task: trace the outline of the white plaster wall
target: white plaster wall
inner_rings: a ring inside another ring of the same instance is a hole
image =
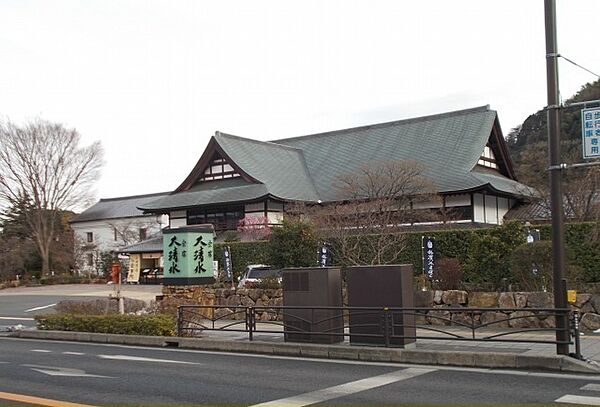
[[[170,228],[174,228],[183,227],[187,225],[187,218],[181,218],[173,219],[171,218],[169,222],[169,226]]]
[[[501,225],[503,223],[504,217],[509,210],[510,208],[510,203],[509,199],[500,197],[498,197],[498,221]]]
[[[117,233],[117,240],[115,240],[114,228],[120,231],[131,230],[131,237],[135,236],[134,241],[129,242],[129,244],[136,243],[139,239],[139,228],[146,228],[146,235],[149,237],[159,232],[162,228],[166,226],[168,219],[166,215],[150,215],[128,218],[99,220],[84,222],[78,222],[70,224],[74,234],[76,248],[75,253],[81,257],[78,262],[83,267],[82,271],[87,272],[93,271],[94,267],[89,266],[87,260],[88,254],[92,253],[96,259],[100,252],[109,251],[115,251],[127,244]],[[93,242],[87,242],[87,232],[93,232]]]
[[[473,204],[474,222],[478,222],[485,223],[485,219],[483,195],[481,194],[474,194],[473,197]]]
[[[485,194],[485,222],[489,224],[498,224],[497,200],[496,196]]]

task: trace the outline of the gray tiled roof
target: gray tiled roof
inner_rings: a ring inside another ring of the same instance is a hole
[[[340,199],[332,185],[340,175],[355,173],[360,166],[373,162],[392,160],[414,160],[422,163],[429,178],[435,182],[439,192],[449,192],[473,189],[494,182],[501,191],[514,193],[513,185],[501,182],[506,177],[474,174],[470,172],[476,164],[488,140],[497,114],[486,107],[472,109],[413,119],[392,122],[313,135],[273,141],[277,143],[302,149],[311,176],[323,201]]]
[[[439,192],[446,193],[488,188],[512,195],[528,196],[530,189],[514,180],[497,173],[474,169],[490,136],[498,114],[486,106],[476,108],[423,117],[267,142],[252,140],[217,132],[213,139],[241,170],[259,183],[251,183],[238,179],[242,184],[230,184],[226,180],[203,183],[215,185],[210,189],[194,187],[188,191],[175,193],[154,202],[139,206],[146,210],[172,209],[200,205],[248,200],[268,195],[285,200],[318,201],[324,202],[345,199],[333,186],[340,176],[355,173],[360,166],[381,161],[400,160],[411,160],[420,162],[425,169],[425,173],[436,185]]]
[[[144,253],[163,252],[163,236],[162,231],[161,233],[144,241],[120,248],[119,252],[124,253]]]
[[[197,184],[188,191],[167,195],[139,206],[145,210],[149,210],[157,208],[170,209],[195,207],[199,205],[228,203],[229,202],[255,200],[270,195],[267,187],[263,184],[251,184],[246,182],[239,178],[232,178],[216,182],[208,182]]]
[[[302,149],[292,148],[279,144],[248,139],[217,132],[215,139],[231,159],[241,167],[250,176],[264,183],[270,194],[282,198],[289,200],[316,201],[319,199],[306,165]]]
[[[99,220],[123,218],[143,216],[143,212],[138,207],[168,194],[169,193],[157,193],[151,194],[105,199],[101,199],[95,204],[80,214],[71,219],[71,223]]]

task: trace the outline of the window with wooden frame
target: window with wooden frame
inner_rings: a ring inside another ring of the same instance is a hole
[[[478,161],[478,165],[484,166],[489,168],[498,169],[498,167],[495,156],[491,148],[488,143],[488,145],[486,145],[483,152]]]
[[[205,169],[204,173],[200,179],[200,181],[208,181],[225,179],[230,178],[238,177],[241,175],[236,172],[234,168],[221,157],[216,156],[211,162],[209,166]]]

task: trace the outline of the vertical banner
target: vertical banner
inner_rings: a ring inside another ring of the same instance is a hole
[[[211,284],[215,281],[213,269],[213,240],[214,230],[212,225],[201,225],[199,226],[190,226],[178,228],[168,228],[163,230],[163,244],[164,274],[163,283],[169,285]]]
[[[139,283],[140,273],[141,258],[141,254],[131,254],[129,257],[129,267],[127,275],[127,283]]]
[[[329,245],[326,243],[322,243],[322,244],[319,250],[318,255],[319,256],[318,261],[319,267],[326,267],[331,265],[331,253]]]
[[[222,251],[222,259],[224,274],[224,281],[229,282],[231,282],[233,278],[232,273],[231,251],[229,246],[225,246]]]
[[[435,241],[434,237],[422,236],[422,246],[423,268],[423,272],[427,275],[429,279],[432,279],[433,277],[435,265]]]

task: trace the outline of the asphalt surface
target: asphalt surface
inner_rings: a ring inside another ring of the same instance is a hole
[[[24,395],[91,405],[127,404],[146,405],[192,405],[221,404],[252,405],[269,402],[273,405],[346,404],[376,405],[387,404],[439,405],[456,404],[551,404],[557,400],[594,402],[600,404],[600,377],[509,371],[501,371],[376,363],[331,361],[252,355],[224,354],[166,348],[145,348],[111,345],[17,339],[0,337],[0,404],[14,404]]]
[[[19,287],[0,290],[0,332],[11,326],[20,325],[27,327],[35,327],[34,315],[52,313],[54,305],[63,300],[90,300],[100,298],[107,298],[110,294],[114,294],[114,286],[101,284],[73,284],[69,285],[42,286],[38,287]],[[123,285],[122,294],[126,297],[139,299],[149,302],[161,293],[161,286],[151,285]]]

